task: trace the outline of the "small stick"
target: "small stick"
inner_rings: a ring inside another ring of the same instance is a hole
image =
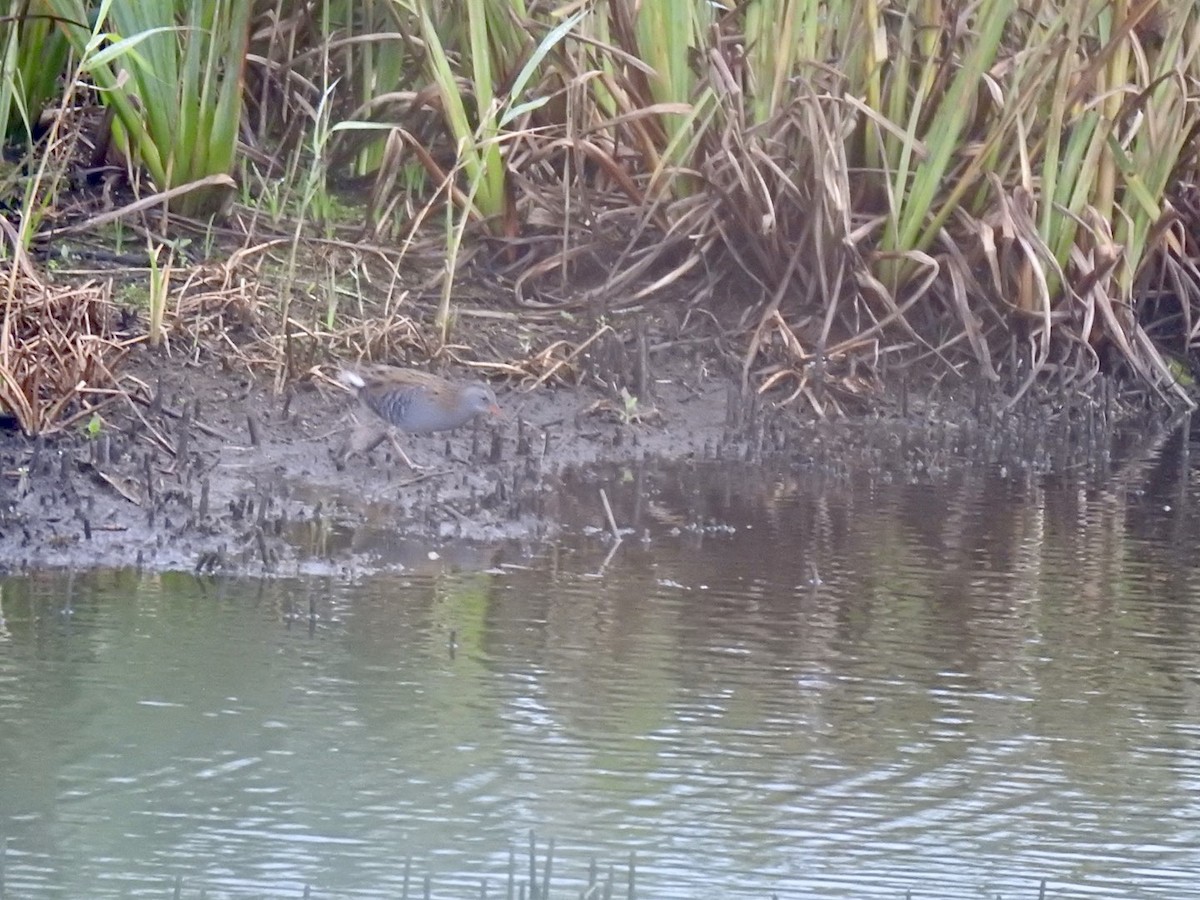
[[[227,433],[218,428],[199,421],[198,416],[193,416],[192,426],[210,436],[229,441]],[[131,392],[124,392],[120,395],[132,405],[135,402],[148,407],[152,406],[153,400]],[[179,410],[160,404],[159,412],[163,415],[175,419],[181,418],[184,414]],[[148,387],[141,385],[148,391]]]
[[[622,544],[622,540],[618,538],[611,546],[608,552],[595,573],[591,573],[586,577],[601,578]]]
[[[161,414],[163,402],[163,387],[161,373],[158,377],[155,389],[149,404],[149,409],[152,415],[157,416]]]
[[[177,462],[186,475],[188,468],[188,459],[190,432],[192,423],[191,408],[185,404],[183,410],[183,414],[179,420],[180,424],[175,442]]]
[[[270,556],[264,531],[261,527],[257,527],[255,536],[259,552],[263,562],[264,568],[269,567],[270,563]]]
[[[637,339],[637,355],[635,372],[636,384],[636,396],[644,400],[649,399],[652,379],[650,371],[648,341],[646,324],[644,319],[640,319],[638,324]]]
[[[537,379],[527,390],[531,391],[540,386],[557,372],[561,368],[569,363],[598,338],[604,334],[613,330],[611,326],[606,324],[601,327],[582,343],[573,350],[564,358],[558,361]]]
[[[121,394],[130,408],[150,434],[153,441],[169,455],[174,456],[175,452],[174,448],[161,433],[158,429],[153,426],[142,414],[135,403],[135,399],[141,400],[128,393]]]
[[[623,540],[621,533],[617,525],[608,499],[605,491],[602,487],[599,492],[601,498],[611,532],[616,542],[619,543]]]

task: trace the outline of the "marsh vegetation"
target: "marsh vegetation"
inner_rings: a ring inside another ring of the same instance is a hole
[[[0,24],[5,63],[0,110],[6,133],[5,299],[0,331],[0,402],[25,434],[45,434],[91,420],[131,388],[121,364],[136,344],[165,348],[169,360],[215,354],[276,384],[327,379],[334,357],[433,360],[526,384],[587,378],[582,360],[598,337],[633,344],[632,316],[668,321],[663,340],[701,343],[750,389],[824,416],[855,405],[912,368],[921,379],[980,378],[1001,386],[1010,402],[1039,385],[1083,391],[1101,371],[1168,401],[1188,406],[1200,284],[1196,247],[1197,123],[1200,119],[1200,12],[1194,4],[1113,0],[816,3],[797,0],[534,3],[512,0],[324,2],[23,0]],[[144,304],[118,302],[129,282],[144,286]]]

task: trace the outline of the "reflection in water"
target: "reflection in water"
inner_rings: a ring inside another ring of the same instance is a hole
[[[122,572],[13,578],[0,585],[0,836],[6,840],[3,882],[12,897],[160,896],[177,875],[196,896],[250,896],[399,896],[407,853],[446,896],[476,895],[483,874],[498,888],[508,867],[507,848],[532,829],[558,840],[555,878],[566,896],[577,890],[591,857],[619,864],[637,850],[641,896],[672,897],[1032,897],[1045,876],[1051,897],[1200,897],[1200,632],[1196,564],[1200,527],[1187,468],[1173,452],[1102,486],[961,474],[934,484],[898,484],[866,476],[826,483],[807,474],[694,468],[572,475],[555,497],[567,519],[602,525],[596,491],[604,485],[619,523],[635,531],[600,573],[606,545],[590,532],[545,548],[499,547],[473,571],[431,568],[349,584],[311,579],[262,583]]]

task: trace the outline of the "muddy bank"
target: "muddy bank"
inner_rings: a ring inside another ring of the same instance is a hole
[[[166,365],[144,350],[131,366],[146,388],[104,410],[105,428],[83,428],[36,441],[10,431],[0,435],[0,564],[10,571],[45,566],[137,565],[210,571],[294,570],[298,564],[327,569],[372,564],[371,534],[413,535],[433,546],[461,539],[485,540],[548,535],[554,528],[554,473],[568,466],[654,455],[672,458],[713,453],[725,436],[726,392],[721,382],[667,377],[656,387],[657,401],[619,408],[594,391],[540,388],[529,393],[497,384],[504,419],[437,435],[402,436],[402,445],[419,470],[410,469],[388,442],[339,464],[336,456],[356,418],[366,417],[347,393],[311,378],[280,395],[249,375],[217,372],[217,367]]]
[[[739,394],[735,380],[683,359],[665,362],[656,375],[652,399],[630,404],[593,388],[496,388],[506,418],[449,434],[406,437],[403,444],[420,471],[409,469],[388,443],[339,467],[335,459],[357,407],[346,393],[311,379],[280,396],[248,375],[218,372],[216,366],[167,364],[145,351],[132,363],[145,389],[105,410],[105,426],[33,441],[11,432],[0,436],[0,565],[10,571],[43,567],[138,566],[199,572],[359,572],[470,542],[546,539],[563,527],[607,528],[600,491],[610,473],[580,479],[577,473],[604,463],[725,460],[730,464],[807,471],[833,481],[856,474],[889,479],[934,479],[963,466],[992,466],[1015,477],[1055,470],[1103,480],[1122,452],[1116,421],[1130,417],[1110,399],[1080,398],[1056,409],[1034,398],[1015,409],[1002,410],[999,394],[963,391],[953,398],[880,398],[872,414],[833,423]],[[1123,432],[1152,445],[1163,425]]]

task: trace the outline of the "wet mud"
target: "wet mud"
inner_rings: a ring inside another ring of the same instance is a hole
[[[1103,480],[1123,454],[1117,422],[1131,418],[1106,392],[1053,405],[1033,396],[1016,408],[1006,408],[999,393],[962,391],[952,398],[885,397],[859,419],[830,421],[739,391],[737,381],[683,359],[664,364],[636,404],[600,389],[540,387],[531,390],[495,385],[505,416],[445,434],[399,437],[417,469],[408,468],[388,441],[341,464],[336,456],[360,411],[350,396],[329,384],[298,384],[281,395],[246,374],[221,373],[216,366],[164,364],[147,351],[135,363],[145,390],[105,409],[104,425],[32,440],[11,432],[0,435],[0,567],[11,572],[48,567],[137,566],[208,573],[324,573],[348,576],[382,567],[419,566],[424,559],[461,557],[468,568],[485,562],[487,544],[546,540],[565,528],[586,529],[609,541],[626,527],[608,507],[605,485],[662,464],[755,466],[769,479],[771,472],[807,473],[833,483],[842,478],[935,479],[962,467],[989,467],[1014,477],[1057,471]],[[1150,445],[1167,431],[1157,416],[1154,425],[1122,432]],[[680,508],[663,513],[687,524],[695,512]]]

